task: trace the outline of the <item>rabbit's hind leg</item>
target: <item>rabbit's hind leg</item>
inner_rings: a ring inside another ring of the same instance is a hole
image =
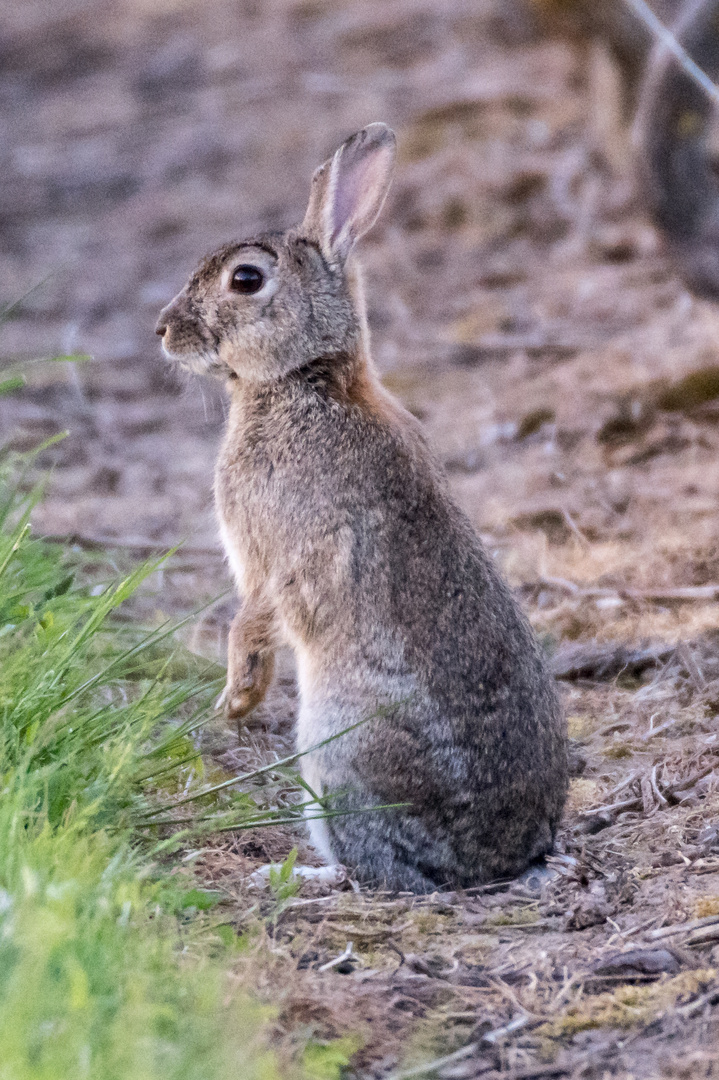
[[[456,876],[455,860],[446,842],[430,832],[418,818],[409,816],[396,810],[366,810],[366,803],[364,810],[358,806],[356,812],[349,812],[326,820],[326,829],[334,858],[348,869],[359,882],[371,887],[422,894],[451,886]]]

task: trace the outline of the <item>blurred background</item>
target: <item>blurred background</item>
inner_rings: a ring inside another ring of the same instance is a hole
[[[257,228],[294,224],[303,214],[312,172],[351,131],[380,118],[397,129],[400,150],[396,182],[381,220],[363,245],[375,356],[386,383],[424,421],[460,500],[530,607],[535,624],[554,637],[670,635],[716,623],[714,602],[681,609],[572,598],[556,579],[642,588],[695,585],[719,580],[716,513],[719,490],[719,318],[712,300],[697,299],[664,239],[629,136],[650,43],[624,5],[546,0],[59,0],[4,5],[0,69],[2,188],[0,192],[0,299],[12,309],[0,332],[2,363],[83,351],[89,363],[33,365],[23,392],[0,400],[3,445],[23,449],[66,428],[71,434],[41,458],[54,467],[48,499],[37,509],[36,527],[50,534],[116,544],[141,553],[187,539],[183,560],[166,579],[162,605],[182,607],[228,584],[212,515],[212,469],[223,418],[223,387],[186,379],[163,361],[153,330],[157,315],[205,251]],[[668,0],[656,10],[672,19],[680,6]]]

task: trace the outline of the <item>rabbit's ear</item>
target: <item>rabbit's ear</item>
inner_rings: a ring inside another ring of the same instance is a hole
[[[357,240],[370,229],[378,217],[391,183],[396,153],[396,139],[393,131],[384,123],[373,123],[350,137],[314,174],[308,208],[302,226],[302,231],[317,241],[329,261],[345,260]]]

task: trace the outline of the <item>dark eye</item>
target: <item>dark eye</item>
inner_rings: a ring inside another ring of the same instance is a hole
[[[252,294],[257,292],[261,289],[265,282],[265,276],[261,270],[254,265],[246,264],[242,264],[236,268],[232,275],[230,283],[230,288],[234,291],[245,294]]]

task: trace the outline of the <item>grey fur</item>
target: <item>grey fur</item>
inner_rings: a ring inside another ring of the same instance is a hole
[[[555,689],[530,627],[450,492],[417,422],[380,385],[370,358],[359,277],[348,252],[375,219],[390,183],[395,138],[385,125],[372,125],[348,141],[316,174],[308,213],[300,229],[227,246],[205,260],[176,299],[163,311],[158,327],[168,354],[191,368],[222,372],[229,377],[231,412],[216,472],[216,497],[221,530],[244,602],[231,630],[225,709],[240,718],[260,701],[270,681],[274,646],[287,641],[297,656],[301,703],[296,742],[300,751],[361,721],[367,722],[301,759],[304,778],[340,815],[309,824],[314,841],[327,858],[346,864],[366,883],[420,892],[443,886],[469,886],[502,875],[514,875],[551,848],[567,791],[566,733]],[[236,265],[257,259],[268,280],[254,297],[228,291],[228,276]]]

